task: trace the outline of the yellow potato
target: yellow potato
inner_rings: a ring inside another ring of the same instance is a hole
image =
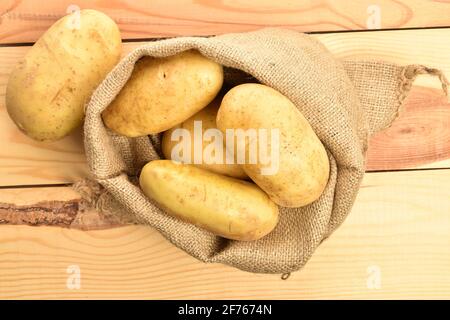
[[[213,151],[212,144],[218,142],[213,139],[209,139],[205,133],[210,129],[214,129],[218,130],[216,125],[216,119],[217,113],[222,97],[220,96],[215,99],[206,107],[187,120],[171,129],[164,132],[162,139],[162,150],[166,159],[181,161],[179,157],[172,158],[172,152],[177,150],[177,145],[183,145],[184,136],[177,140],[175,134],[177,130],[183,129],[187,130],[190,147],[180,153],[184,157],[186,151],[190,152],[187,163],[194,164],[194,154],[197,150],[194,150],[195,142],[194,125],[196,120],[197,126],[201,123],[201,130],[197,130],[197,134],[201,133],[202,141],[202,148],[197,149],[201,156],[201,163],[195,165],[201,168],[209,170],[216,173],[221,174],[240,179],[244,179],[249,178],[241,167],[237,163],[235,158],[231,164],[226,164],[226,150],[225,145],[221,143],[222,158],[218,156],[213,152],[208,152],[208,148]],[[217,163],[214,163],[215,157],[217,157]]]
[[[154,200],[159,206],[170,214],[208,230],[213,233],[229,239],[248,241],[259,239],[272,231],[278,222],[278,208],[261,189],[252,183],[224,176],[190,165],[176,163],[170,160],[156,160],[145,165],[140,175],[140,185],[145,195]]]
[[[59,19],[33,46],[13,70],[10,76],[6,91],[6,104],[9,115],[19,128],[30,137],[40,141],[60,139],[82,124],[84,113],[84,106],[93,91],[120,59],[121,51],[121,39],[119,29],[112,19],[100,12],[93,10],[82,10]]]
[[[184,121],[209,104],[220,90],[223,82],[223,71],[222,66],[206,58],[196,51],[191,50],[165,58],[144,57],[137,62],[130,78],[127,83],[115,99],[103,113],[103,119],[107,127],[120,134],[130,137],[135,137],[158,133],[165,131]]]
[[[327,183],[329,176],[329,163],[326,150],[306,119],[289,99],[277,91],[267,86],[260,84],[243,84],[233,88],[223,98],[217,117],[217,127],[223,131],[230,129],[241,129],[245,132],[238,139],[244,142],[238,146],[237,152],[244,152],[246,156],[246,163],[242,165],[245,172],[260,188],[264,190],[275,203],[285,207],[299,207],[307,205],[319,198]],[[257,154],[257,159],[250,163],[250,155],[251,145],[254,141],[259,150],[263,149],[258,145],[267,146],[266,158]],[[255,139],[249,134],[252,129],[266,132],[267,141],[263,142],[262,135],[257,135]]]

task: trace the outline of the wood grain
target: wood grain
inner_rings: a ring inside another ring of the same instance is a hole
[[[412,168],[450,168],[450,106],[446,97],[439,94],[437,90],[421,87],[415,87],[413,93],[408,98],[401,115],[392,127],[386,129],[376,134],[371,138],[367,156],[367,170],[390,170]]]
[[[450,133],[449,121],[450,105],[440,91],[440,85],[436,78],[421,76],[418,80],[405,107],[405,111],[390,129],[374,137],[371,141],[368,160],[368,170],[383,170],[425,167],[450,167],[449,155],[450,151],[449,137]],[[8,76],[14,65],[27,51],[29,47],[0,47],[0,125],[2,136],[0,143],[0,186],[70,183],[88,175],[80,130],[63,140],[52,143],[41,143],[33,141],[20,132],[8,117],[5,107],[4,97]],[[450,47],[450,42],[441,40],[450,37],[450,29],[431,30],[383,31],[367,33],[323,34],[315,36],[340,58],[363,58],[381,59],[402,64],[419,63],[439,68],[450,76],[450,61],[447,57]],[[144,43],[144,42],[124,43],[124,54]]]
[[[173,246],[154,230],[143,226],[132,226],[106,230],[82,232],[77,230],[49,227],[0,226],[0,298],[172,298],[210,299],[233,298],[283,299],[320,298],[443,298],[450,298],[450,203],[448,192],[450,185],[450,170],[429,170],[423,171],[372,173],[367,174],[352,212],[342,226],[327,240],[321,245],[305,268],[285,281],[281,280],[279,275],[262,275],[246,273],[218,264],[204,265]],[[69,276],[67,268],[73,265],[79,266],[81,274],[81,289],[68,289],[66,283]],[[371,286],[373,277],[378,277],[381,288]]]
[[[230,0],[226,1],[214,0],[165,0],[139,1],[123,0],[111,1],[65,0],[59,1],[3,0],[0,5],[0,43],[33,42],[54,22],[68,12],[75,5],[81,9],[90,8],[103,11],[115,20],[121,29],[123,38],[146,38],[189,35],[207,35],[247,31],[265,27],[284,27],[304,32],[321,31],[361,30],[383,28],[408,28],[446,26],[450,26],[450,5],[447,1],[419,0],[384,0],[380,1],[364,0],[353,1],[331,0],[296,1],[284,0],[275,1],[265,0],[256,2],[248,0]]]

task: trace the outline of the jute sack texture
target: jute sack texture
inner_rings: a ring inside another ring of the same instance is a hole
[[[148,43],[136,49],[123,59],[95,91],[86,107],[86,115],[84,131],[87,160],[94,180],[102,186],[102,191],[88,198],[104,210],[122,212],[142,223],[154,227],[176,246],[204,262],[223,263],[246,271],[258,273],[287,273],[298,270],[306,263],[320,243],[340,225],[350,211],[365,171],[365,154],[369,136],[390,125],[395,118],[403,101],[407,94],[416,75],[426,73],[439,76],[446,90],[445,77],[437,70],[415,65],[404,67],[382,62],[358,61],[339,61],[319,42],[307,35],[282,29],[263,29],[256,32],[228,34],[209,38],[195,37],[175,38]],[[105,127],[100,114],[108,106],[129,79],[136,61],[143,56],[166,57],[190,49],[196,49],[202,54],[226,67],[225,81],[246,82],[252,78],[279,91],[290,99],[307,119],[327,149],[331,167],[328,184],[320,199],[310,205],[300,208],[280,208],[280,221],[274,231],[260,240],[251,242],[232,241],[214,235],[193,225],[174,218],[164,212],[142,193],[137,183],[140,170],[147,162],[160,158],[160,136],[156,135],[136,138],[128,138],[114,134]]]

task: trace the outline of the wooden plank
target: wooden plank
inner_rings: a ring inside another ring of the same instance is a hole
[[[79,0],[75,2],[70,0],[38,2],[31,0],[3,0],[0,6],[0,43],[25,42],[33,42],[55,21],[75,8],[90,8],[100,10],[112,17],[118,24],[124,38],[146,38],[189,35],[207,35],[247,31],[265,27],[284,27],[304,32],[376,29],[383,28],[402,28],[450,26],[450,3],[443,1],[422,0],[346,1],[294,1],[286,0],[272,1],[268,0],[256,2],[246,0],[218,1],[168,0],[138,1],[124,0],[111,2]]]
[[[445,29],[384,31],[364,32],[334,33],[313,35],[313,37],[321,41],[333,54],[340,58],[347,59],[369,59],[393,62],[401,65],[414,64],[422,64],[441,69],[444,73],[450,77],[450,64],[445,55],[449,45],[443,40],[450,35],[450,27]],[[416,80],[415,85],[441,89],[441,85],[437,78],[422,76]]]
[[[99,231],[83,231],[51,227],[0,226],[0,298],[203,298],[207,299],[234,298],[298,299],[305,298],[450,298],[450,215],[450,199],[448,192],[450,185],[450,170],[428,170],[421,171],[374,173],[367,174],[352,212],[342,226],[327,240],[323,243],[303,270],[294,274],[286,281],[280,280],[280,275],[262,275],[246,273],[218,264],[204,265],[173,246],[154,230],[143,226],[132,226]],[[80,290],[66,284],[78,266],[80,274]]]
[[[399,117],[390,128],[372,137],[369,146],[367,158],[367,170],[387,170],[413,168],[450,168],[450,105],[448,99],[440,91],[441,85],[437,78],[421,76],[417,79],[410,95]],[[388,61],[404,65],[417,63],[441,69],[450,78],[450,64],[448,59],[440,58],[441,54],[447,50],[442,38],[446,34],[450,34],[450,29],[443,30],[417,30],[387,31],[337,34],[324,34],[315,36],[332,52],[338,57],[348,59],[371,59]]]
[[[422,87],[415,87],[413,93],[409,96],[400,116],[391,127],[376,134],[371,138],[367,155],[367,171],[382,170],[391,170],[413,168],[450,168],[450,104],[445,96],[439,95],[439,90]]]
[[[450,132],[449,121],[450,105],[440,91],[440,84],[435,78],[422,76],[418,79],[404,112],[389,130],[373,138],[369,153],[368,170],[383,170],[424,167],[449,167],[450,144],[449,140]],[[0,47],[0,126],[3,136],[0,142],[0,186],[69,183],[86,176],[87,170],[80,131],[61,141],[50,143],[35,142],[19,132],[8,116],[4,104],[5,89],[9,73],[16,62],[26,53],[27,47]],[[402,64],[419,63],[439,68],[450,76],[450,60],[446,58],[450,48],[450,42],[441,40],[450,37],[450,29],[362,32],[339,34],[323,34],[315,36],[340,58],[363,58],[381,59]],[[144,43],[144,42],[124,43],[124,54]]]

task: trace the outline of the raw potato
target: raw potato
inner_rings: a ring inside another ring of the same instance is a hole
[[[217,117],[217,127],[223,131],[229,128],[234,129],[279,129],[279,152],[276,152],[276,147],[272,145],[270,133],[267,140],[269,152],[273,152],[272,162],[268,164],[261,161],[259,156],[255,164],[250,164],[248,160],[242,166],[247,175],[262,189],[266,192],[275,203],[285,207],[299,207],[307,205],[319,198],[327,183],[329,176],[329,161],[325,149],[308,122],[292,102],[286,97],[277,91],[267,86],[260,84],[243,84],[233,88],[223,98]],[[279,170],[274,170],[268,174],[262,174],[262,169],[271,166]],[[245,151],[249,151],[249,139],[245,139]],[[278,153],[278,161],[275,160]]]
[[[19,128],[30,137],[40,141],[60,139],[82,124],[84,113],[84,106],[93,91],[100,83],[107,74],[119,61],[121,53],[121,39],[119,29],[112,19],[100,12],[93,10],[81,10],[58,20],[33,46],[13,70],[10,76],[6,92],[6,104],[9,115]]]
[[[258,188],[255,184],[213,173],[191,165],[177,164],[170,160],[155,160],[144,166],[140,178],[140,185],[145,195],[154,200],[159,206],[170,214],[208,230],[213,233],[229,239],[249,241],[259,239],[272,231],[278,222],[278,208],[263,191]]]
[[[120,134],[130,137],[135,137],[158,133],[165,131],[184,121],[209,104],[220,90],[223,82],[223,71],[222,66],[206,58],[196,51],[190,50],[165,58],[143,57],[136,63],[131,77],[115,99],[103,113],[103,119],[107,127]]]
[[[217,129],[216,123],[216,119],[218,108],[219,108],[222,96],[219,96],[206,107],[179,125],[165,132],[164,132],[162,140],[162,150],[166,159],[181,160],[178,158],[172,159],[172,150],[178,143],[182,144],[182,141],[172,141],[172,135],[176,129],[186,129],[190,134],[191,155],[190,153],[191,164],[194,160],[194,121],[201,121],[202,131],[201,131],[203,139],[202,143],[203,149],[201,149],[202,155],[201,164],[194,164],[199,167],[217,173],[240,179],[246,179],[248,177],[240,165],[238,165],[235,157],[233,163],[229,164],[226,164],[226,149],[223,143],[223,156],[220,163],[210,163],[213,159],[208,158],[209,152],[204,152],[207,147],[214,143],[213,141],[206,141],[204,133],[209,129]]]

